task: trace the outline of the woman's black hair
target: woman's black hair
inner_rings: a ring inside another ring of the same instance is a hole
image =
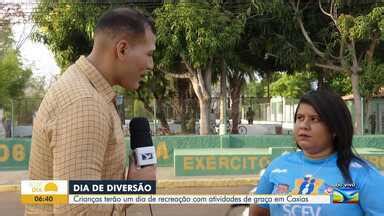
[[[364,164],[366,163],[356,155],[353,151],[352,141],[353,137],[353,125],[351,115],[347,106],[340,96],[327,89],[311,90],[301,97],[295,113],[295,117],[294,121],[296,122],[296,117],[299,106],[303,103],[312,106],[320,117],[321,121],[328,127],[330,133],[334,135],[333,144],[334,149],[337,153],[337,165],[344,179],[348,183],[352,183],[351,176],[349,170],[349,166],[352,160],[354,159]]]

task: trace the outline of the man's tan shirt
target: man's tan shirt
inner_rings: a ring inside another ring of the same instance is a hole
[[[34,120],[31,153],[29,164],[29,178],[33,180],[55,179],[60,180],[81,180],[124,179],[124,167],[126,155],[123,133],[121,127],[121,122],[113,102],[116,95],[108,82],[85,57],[80,57],[75,64],[71,66],[48,92],[42,102]],[[73,205],[37,206],[27,205],[26,210],[26,215],[34,214],[39,215],[43,214],[68,215],[121,215],[121,206],[115,205]]]

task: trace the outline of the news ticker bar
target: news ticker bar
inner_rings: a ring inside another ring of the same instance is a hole
[[[115,195],[105,194],[78,194],[74,195],[21,195],[22,199],[20,200],[25,204],[329,204],[331,203],[329,195],[262,195],[264,194],[256,195],[248,195],[214,194],[208,195],[176,194],[155,194],[149,195],[129,194],[125,195],[119,194]]]
[[[328,195],[292,195],[288,194],[282,195],[250,195],[242,194],[238,195],[230,194],[207,194],[203,195],[189,194],[156,194],[156,181],[150,181],[83,181],[49,180],[30,180],[21,182],[21,202],[25,204],[288,204],[327,204],[331,203],[331,197]]]
[[[69,195],[68,203],[71,204],[330,204],[330,195],[255,195],[241,195],[221,194],[203,195],[181,194],[176,195],[174,194],[156,194],[152,195],[88,195]]]

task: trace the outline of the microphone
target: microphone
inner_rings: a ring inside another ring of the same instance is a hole
[[[143,117],[136,117],[131,120],[129,125],[130,137],[130,142],[131,148],[134,152],[136,160],[137,165],[143,167],[148,165],[152,165],[157,163],[155,147],[154,148],[151,136],[149,123],[147,119]]]

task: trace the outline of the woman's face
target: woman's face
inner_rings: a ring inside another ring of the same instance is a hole
[[[325,124],[321,119],[319,115],[311,105],[304,103],[300,103],[298,109],[296,116],[296,121],[294,125],[294,137],[296,142],[301,148],[306,156],[314,159],[318,159],[323,158],[333,153],[333,136],[328,128]]]

